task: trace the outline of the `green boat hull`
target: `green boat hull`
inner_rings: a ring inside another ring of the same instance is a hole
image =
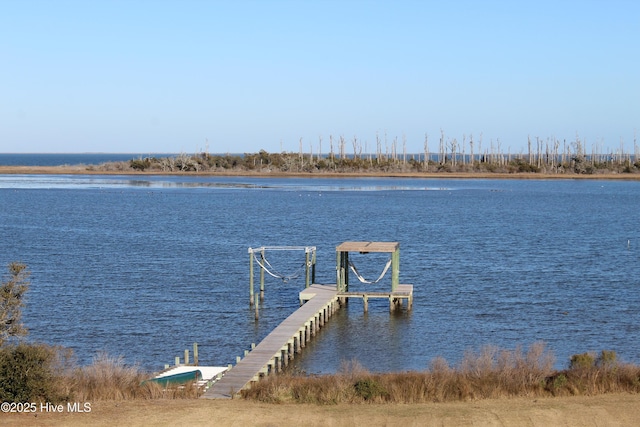
[[[145,381],[144,383],[150,382],[159,384],[165,387],[169,385],[179,385],[202,380],[202,374],[200,370],[192,371],[166,376],[159,378],[155,378]]]

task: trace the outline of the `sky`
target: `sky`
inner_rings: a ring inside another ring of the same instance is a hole
[[[137,153],[240,153],[297,151],[328,152],[331,139],[345,138],[347,153],[353,150],[353,139],[362,152],[388,151],[395,140],[398,152],[423,153],[426,139],[428,151],[437,152],[442,134],[446,142],[474,140],[476,151],[492,148],[513,154],[527,151],[528,140],[580,142],[588,152],[622,150],[633,152],[636,133],[640,128],[640,2],[633,0],[446,1],[372,0],[279,1],[47,0],[0,0],[0,153],[106,152]]]

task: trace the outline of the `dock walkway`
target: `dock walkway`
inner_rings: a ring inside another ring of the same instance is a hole
[[[230,398],[262,377],[278,371],[290,361],[306,344],[315,333],[339,307],[336,287],[314,284],[300,293],[300,301],[305,303],[297,310],[288,317],[219,380],[208,390],[204,393],[203,398]]]

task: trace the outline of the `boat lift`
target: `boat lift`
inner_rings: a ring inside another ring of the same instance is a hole
[[[265,272],[273,277],[279,278],[286,282],[298,275],[286,276],[276,272],[266,259],[265,254],[266,251],[299,251],[304,250],[305,256],[305,260],[303,265],[305,272],[305,288],[308,288],[315,280],[316,246],[262,246],[255,248],[248,248],[248,252],[250,257],[250,305],[255,307],[255,318],[258,319],[259,315],[259,301],[264,300],[264,286]],[[260,266],[260,293],[254,292],[254,261]]]

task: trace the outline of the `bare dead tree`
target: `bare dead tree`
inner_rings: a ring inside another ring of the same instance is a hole
[[[331,134],[330,137],[330,160],[333,161],[335,160],[334,151],[333,138]]]
[[[429,134],[425,133],[424,144],[424,167],[427,172],[428,169],[429,156],[428,139],[428,135]]]
[[[634,129],[634,138],[633,142],[634,146],[634,163],[639,161],[639,155],[640,153],[637,142],[637,130]]]
[[[385,130],[384,136],[385,154],[385,159],[386,161],[389,157],[389,151],[388,142],[387,133]]]
[[[542,167],[541,161],[542,143],[539,137],[536,137],[537,149],[537,167],[540,168]]]
[[[444,132],[441,128],[441,135],[439,143],[439,155],[438,160],[440,165],[443,165],[445,161],[445,145],[444,136]]]
[[[465,165],[466,163],[466,147],[465,149],[466,143],[466,134],[463,134],[462,151],[462,164]]]
[[[358,141],[356,136],[354,136],[352,142],[353,150],[354,160],[358,158],[357,151],[358,145]]]
[[[391,153],[393,162],[396,163],[397,163],[397,136],[395,136],[392,143],[392,151]]]
[[[403,164],[406,165],[406,136],[403,132],[402,138],[403,150]]]
[[[299,142],[299,152],[300,168],[302,169],[304,165],[303,151],[303,147],[302,143],[303,139],[304,138],[300,137]]]
[[[451,155],[451,162],[454,167],[456,166],[456,160],[457,154],[456,156],[457,150],[457,140],[455,137],[453,140],[449,140],[449,144]]]

